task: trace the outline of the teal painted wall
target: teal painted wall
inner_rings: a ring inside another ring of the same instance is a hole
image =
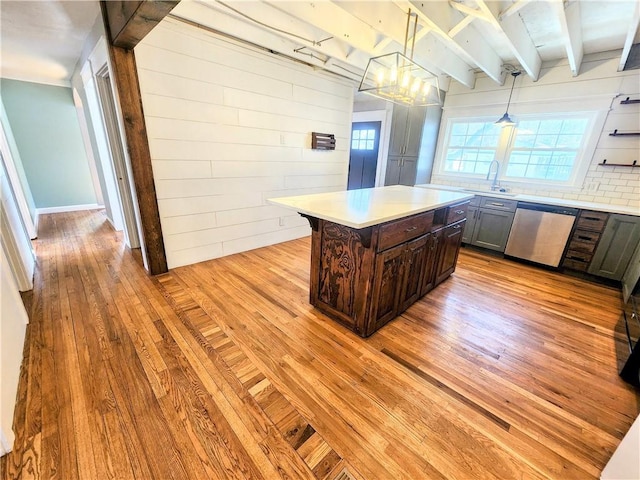
[[[5,79],[0,79],[0,89],[2,99],[35,204],[36,208],[61,207],[96,203],[96,199],[72,94],[71,88],[46,85]]]

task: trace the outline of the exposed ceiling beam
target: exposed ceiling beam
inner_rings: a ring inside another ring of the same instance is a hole
[[[472,23],[475,19],[474,17],[470,16],[466,16],[447,32],[447,35],[451,38],[453,38],[465,28]]]
[[[618,71],[622,71],[624,68],[631,50],[635,36],[639,26],[640,22],[640,3],[636,1],[634,12],[630,21],[620,61],[618,68]]]
[[[351,79],[358,82],[364,72],[368,59],[366,55],[352,55],[347,59],[348,53],[345,48],[339,52],[335,51],[335,58],[330,64],[325,58],[329,56],[324,50],[330,42],[322,42],[320,46],[314,47],[310,46],[302,50],[303,43],[285,37],[280,34],[251,23],[216,3],[181,2],[172,13],[173,17],[214,32],[228,36],[291,58]],[[236,36],[241,30],[242,38]],[[309,55],[316,51],[318,55]],[[235,2],[234,7],[240,6]]]
[[[106,9],[106,17],[111,33],[111,45],[131,50],[178,4],[180,0],[155,1],[148,0],[136,1],[111,0],[103,2]]]
[[[445,2],[434,2],[395,0],[396,5],[404,9],[412,8],[419,16],[438,36],[454,53],[460,56],[470,65],[474,65],[481,69],[491,78],[499,84],[504,84],[504,76],[501,68],[502,60],[476,30],[468,26],[456,33],[455,37],[448,35],[453,23],[452,18],[453,9]]]
[[[519,0],[514,3],[501,12],[498,17],[498,20],[501,21],[505,18],[516,13],[521,9],[528,4],[534,0]]]
[[[583,52],[582,31],[580,13],[580,5],[578,1],[570,2],[565,9],[563,0],[553,0],[551,7],[559,22],[561,29],[561,35],[565,48],[571,71],[574,77],[578,75],[583,57]]]
[[[407,15],[393,4],[386,2],[373,2],[369,8],[364,8],[356,2],[321,2],[315,3],[297,2],[277,3],[272,4],[302,21],[314,25],[358,49],[374,56],[401,50],[404,44]],[[473,86],[475,79],[470,67],[436,40],[427,36],[416,45],[414,60],[421,65],[439,76],[444,73],[467,85]],[[394,41],[381,49],[377,48],[380,33]],[[420,37],[419,30],[416,40]],[[439,79],[444,82],[445,78]]]
[[[470,17],[476,18],[487,21],[491,21],[486,15],[486,14],[479,9],[475,8],[468,7],[467,5],[458,2],[454,0],[449,0],[449,5],[456,10],[457,10],[467,16],[472,16]]]
[[[498,21],[499,14],[496,10],[500,5],[496,2],[489,3],[484,0],[476,0],[479,9],[485,13],[490,20],[490,22],[498,31],[503,33],[505,40],[516,58],[522,67],[533,80],[537,81],[539,77],[542,61],[536,47],[531,39],[525,26],[519,15],[511,15]]]

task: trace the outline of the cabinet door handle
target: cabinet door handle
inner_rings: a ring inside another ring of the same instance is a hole
[[[464,213],[464,210],[455,210],[455,213],[458,215],[460,215]]]
[[[489,203],[490,205],[497,206],[504,206],[504,203],[490,202]]]
[[[587,220],[596,221],[600,221],[601,219],[597,217],[589,217],[585,216],[584,218]]]
[[[583,240],[591,240],[592,238],[587,236],[579,235],[578,234],[577,238]]]
[[[455,225],[454,224],[453,229],[455,229],[457,230],[461,228],[461,225]]]
[[[406,231],[404,232],[408,233],[417,229],[419,227],[415,226],[413,226],[404,230]]]

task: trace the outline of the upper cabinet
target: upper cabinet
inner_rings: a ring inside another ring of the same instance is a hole
[[[426,107],[411,107],[411,108],[394,105],[392,119],[390,144],[389,149],[389,156],[413,156],[417,157],[419,155],[422,132],[426,111]]]

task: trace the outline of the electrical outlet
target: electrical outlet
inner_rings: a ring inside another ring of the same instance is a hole
[[[285,226],[285,221],[284,217],[279,217],[279,226]]]
[[[285,136],[284,134],[280,134],[280,143],[281,145],[285,145],[286,141],[285,143]]]

